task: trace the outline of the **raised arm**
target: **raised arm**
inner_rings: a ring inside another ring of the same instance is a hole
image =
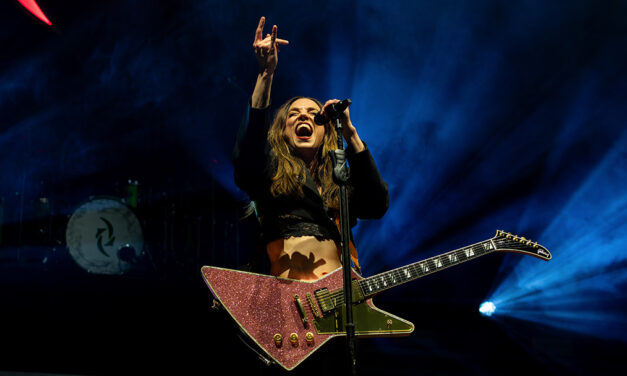
[[[267,34],[265,38],[263,36],[263,30],[265,23],[265,17],[261,17],[258,26],[256,30],[253,44],[253,48],[259,64],[259,72],[252,96],[251,105],[252,108],[267,108],[270,102],[270,95],[273,76],[277,65],[278,59],[279,46],[289,44],[287,40],[281,39],[277,39],[277,27],[275,24],[272,29],[272,34]]]
[[[236,184],[254,199],[258,192],[268,180],[268,164],[269,148],[267,142],[267,134],[270,123],[268,107],[270,100],[270,93],[273,75],[276,68],[279,45],[288,44],[287,40],[277,39],[277,26],[273,27],[272,35],[269,34],[263,39],[263,29],[265,22],[265,18],[261,16],[255,35],[253,46],[259,65],[259,71],[254,91],[251,100],[251,106],[248,110],[238,133],[238,137],[233,152],[234,171]]]

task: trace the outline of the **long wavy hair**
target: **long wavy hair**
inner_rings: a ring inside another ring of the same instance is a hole
[[[285,135],[286,120],[290,106],[297,100],[303,98],[313,100],[321,109],[324,105],[317,99],[299,96],[291,99],[281,106],[276,113],[268,134],[268,140],[272,153],[273,163],[276,168],[276,172],[272,179],[270,190],[271,194],[275,197],[283,195],[297,197],[304,197],[303,188],[306,178],[306,166],[303,160],[296,156]],[[321,188],[321,195],[328,208],[339,209],[339,188],[333,181],[333,170],[332,161],[328,152],[337,148],[337,132],[330,122],[324,125],[325,129],[323,141],[317,151],[311,166],[309,166],[312,177]]]

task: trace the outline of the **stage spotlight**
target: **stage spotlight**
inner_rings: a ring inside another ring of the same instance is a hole
[[[479,308],[480,313],[485,316],[490,316],[495,312],[496,308],[496,307],[494,303],[490,301],[486,301],[481,304]]]
[[[627,253],[624,248],[627,243],[627,196],[624,191],[627,175],[627,132],[609,148],[604,156],[570,195],[569,199],[560,206],[560,211],[555,214],[543,233],[537,237],[553,252],[553,260],[549,263],[539,263],[529,258],[506,257],[491,292],[486,297],[486,301],[491,301],[500,307],[498,317],[507,317],[601,338],[624,341],[627,336],[627,320],[625,314],[627,283]],[[540,209],[529,207],[528,212],[536,212]],[[514,332],[517,328],[509,327],[508,331]]]

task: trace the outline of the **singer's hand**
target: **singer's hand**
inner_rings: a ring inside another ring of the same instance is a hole
[[[347,107],[342,114],[340,118],[342,125],[342,133],[345,140],[354,148],[355,152],[363,151],[365,147],[360,139],[356,129],[352,123],[350,117],[350,113],[348,107]],[[340,102],[340,100],[336,99],[331,99],[326,102],[321,110],[322,114],[326,116],[326,109],[333,104]]]
[[[278,28],[275,24],[272,29],[272,34],[267,34],[265,38],[263,36],[263,30],[265,23],[265,17],[261,17],[258,26],[256,30],[253,44],[253,48],[259,64],[260,73],[265,72],[269,74],[273,74],[278,62],[278,57],[279,45],[284,45],[289,44],[289,41],[282,39],[277,39],[277,32]]]

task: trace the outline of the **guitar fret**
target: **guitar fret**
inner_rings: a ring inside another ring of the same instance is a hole
[[[411,275],[410,280],[413,279],[415,279],[417,275],[418,275],[420,271],[417,267],[416,265],[410,265],[409,268],[411,271]]]
[[[431,259],[428,259],[427,263],[429,266],[429,270],[431,271],[436,269],[436,267],[435,260]]]
[[[405,268],[404,273],[406,278],[411,278],[411,270],[410,272],[409,268]]]
[[[462,248],[402,267],[395,269],[361,280],[359,283],[363,291],[367,291],[367,295],[371,295],[403,283],[422,277],[440,270],[469,260],[483,255],[492,251],[495,249],[494,244],[489,240],[477,244]]]

